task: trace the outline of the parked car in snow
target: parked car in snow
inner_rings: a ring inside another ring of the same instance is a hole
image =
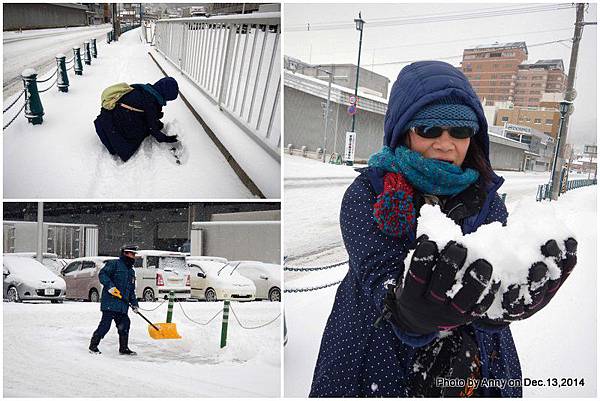
[[[235,270],[245,277],[253,281],[253,282],[256,287],[255,299],[267,299],[271,301],[281,301],[281,265],[265,263],[257,261],[230,261],[229,264],[233,266]]]
[[[64,266],[60,261],[57,254],[53,253],[42,253],[42,264],[50,270],[57,275],[60,275],[61,270]],[[14,253],[4,253],[4,256],[12,256],[27,257],[36,259],[37,252],[16,252]]]
[[[186,265],[185,255],[178,252],[174,252],[154,250],[141,250],[136,253],[136,257],[134,268],[136,275],[136,297],[148,301],[154,301],[158,298],[167,298],[170,291],[174,292],[175,298],[185,300],[190,298],[191,291],[190,278],[190,273]]]
[[[18,302],[28,300],[49,300],[53,303],[62,303],[65,297],[65,281],[36,260],[28,257],[10,256],[5,255],[3,259],[3,298],[13,302]]]
[[[228,299],[231,300],[250,301],[255,299],[256,288],[253,282],[239,274],[230,264],[218,261],[204,260],[199,260],[192,258],[188,258],[187,262],[191,275],[191,296],[194,298],[209,301],[215,301]]]
[[[117,259],[116,257],[84,257],[74,259],[63,269],[61,274],[66,283],[66,299],[86,300],[93,302],[100,301],[102,290],[102,285],[99,280],[99,271],[103,268],[107,261]]]
[[[214,256],[192,256],[186,255],[186,261],[214,261],[223,263],[227,263],[228,261],[226,258]]]

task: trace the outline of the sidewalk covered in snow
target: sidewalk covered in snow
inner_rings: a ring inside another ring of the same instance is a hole
[[[169,135],[178,135],[187,152],[182,165],[176,164],[166,145],[157,143],[152,137],[146,139],[136,154],[126,163],[108,153],[97,137],[93,123],[100,110],[100,95],[103,89],[117,82],[138,83],[153,83],[164,76],[147,52],[153,49],[141,40],[138,28],[122,35],[119,41],[107,44],[98,40],[98,59],[92,59],[92,66],[85,65],[83,77],[69,73],[70,86],[68,93],[60,93],[54,88],[40,95],[45,112],[42,125],[29,125],[27,119],[20,115],[4,132],[4,196],[11,199],[36,198],[69,199],[136,199],[145,198],[160,199],[209,198],[216,199],[253,197],[251,191],[243,183],[181,98],[169,103],[164,109],[164,132]],[[274,159],[267,162],[268,166],[252,166],[257,158],[248,157],[249,162],[238,161],[267,197],[279,198],[279,169],[273,169]],[[226,115],[206,118],[196,107],[197,113],[217,127],[212,130],[229,127]],[[180,83],[180,90],[188,99],[201,96],[183,83],[184,78],[171,73]],[[154,52],[159,63],[167,65],[166,60]],[[5,123],[13,116],[10,112],[6,114]],[[6,100],[5,105],[13,100],[14,96]],[[41,83],[40,90],[48,84]]]

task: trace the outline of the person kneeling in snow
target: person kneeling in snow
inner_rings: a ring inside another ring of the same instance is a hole
[[[125,83],[113,85],[104,90],[102,94],[102,107],[100,113],[94,122],[97,134],[104,145],[112,155],[117,154],[125,163],[135,153],[145,138],[151,134],[159,142],[173,143],[178,141],[176,136],[168,136],[161,132],[164,125],[160,120],[163,116],[162,108],[167,102],[176,99],[178,95],[178,83],[173,77],[165,77],[153,84],[134,84],[130,86]]]
[[[99,279],[103,286],[101,301],[101,305],[102,317],[98,327],[93,334],[90,344],[89,349],[91,353],[101,354],[98,346],[102,338],[108,333],[112,320],[114,320],[119,334],[119,353],[122,355],[136,355],[136,353],[128,348],[128,341],[130,324],[130,320],[127,314],[130,303],[135,314],[138,310],[138,304],[135,293],[135,274],[133,267],[138,246],[122,246],[119,259],[115,260],[109,260],[99,273]]]

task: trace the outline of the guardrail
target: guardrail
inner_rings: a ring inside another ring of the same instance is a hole
[[[575,180],[567,181],[565,186],[564,184],[559,192],[559,196],[567,191],[578,188],[597,184],[597,179],[581,179]],[[545,199],[551,199],[551,183],[539,185],[536,196],[536,201],[541,201]]]
[[[280,55],[280,40],[281,28],[279,12],[229,16],[170,19],[156,21],[154,36],[154,44],[157,50],[171,62],[239,126],[261,145],[271,155],[279,161],[281,140],[280,104],[279,100],[281,80]]]

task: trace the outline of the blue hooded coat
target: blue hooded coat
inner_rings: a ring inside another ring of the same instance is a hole
[[[178,84],[174,78],[167,77],[161,79],[154,84],[132,84],[134,90],[122,96],[113,110],[107,110],[102,108],[100,114],[94,122],[97,134],[104,145],[111,154],[116,154],[125,162],[133,155],[147,136],[152,135],[158,142],[171,142],[175,141],[174,137],[170,137],[161,132],[163,124],[160,120],[163,116],[162,107],[169,101],[176,99],[178,95]]]
[[[109,260],[101,270],[98,277],[103,287],[101,299],[101,311],[108,311],[122,313],[128,313],[128,302],[134,306],[138,306],[138,302],[135,293],[135,272],[132,267],[127,266],[125,256],[121,256],[118,260]],[[117,298],[108,292],[112,287],[116,287],[122,295],[122,299]]]
[[[368,168],[363,170],[346,191],[341,205],[340,222],[343,240],[349,256],[349,271],[338,288],[333,308],[326,324],[314,373],[310,397],[401,397],[414,396],[409,389],[409,375],[415,370],[418,351],[436,339],[439,333],[416,337],[403,332],[386,320],[377,328],[374,323],[382,313],[388,283],[399,278],[404,272],[404,260],[412,244],[408,239],[389,236],[378,229],[373,217],[373,208],[378,194],[382,191],[384,171],[374,168]],[[462,72],[446,63],[434,61],[412,63],[402,70],[391,91],[384,127],[384,144],[394,149],[405,142],[403,128],[415,113],[427,104],[444,97],[460,98],[478,114],[480,130],[473,138],[484,152],[489,165],[489,147],[486,121],[480,101]],[[521,379],[521,371],[516,349],[509,328],[491,330],[482,328],[473,323],[453,330],[461,335],[471,336],[481,364],[480,377],[488,379]],[[499,221],[505,224],[508,215],[503,202],[496,192],[504,180],[496,175],[489,183],[480,181],[472,185],[479,187],[484,196],[459,222],[464,234],[475,231],[481,225]],[[485,396],[519,397],[523,394],[520,385],[507,386],[503,388],[489,387],[478,389]],[[457,196],[473,198],[469,188]]]

